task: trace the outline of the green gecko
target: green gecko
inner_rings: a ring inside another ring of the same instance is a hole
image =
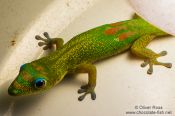
[[[153,65],[161,65],[169,68],[173,67],[171,63],[166,63],[158,62],[157,59],[158,57],[165,56],[168,52],[164,51],[157,53],[145,47],[153,40],[153,39],[160,36],[164,36],[168,34],[155,27],[141,18],[137,17],[136,18],[129,20],[119,22],[110,24],[106,24],[92,29],[82,33],[74,37],[69,41],[65,45],[62,38],[50,38],[47,32],[44,33],[45,39],[38,35],[34,38],[43,41],[38,43],[39,46],[46,46],[42,49],[46,50],[50,48],[55,44],[57,49],[49,55],[34,61],[30,63],[23,64],[20,68],[19,74],[8,89],[8,93],[13,96],[17,96],[26,95],[43,92],[51,88],[62,81],[66,74],[77,73],[88,73],[88,81],[87,85],[83,85],[78,91],[79,94],[84,93],[77,100],[82,101],[88,93],[89,95],[90,93],[92,101],[96,99],[95,89],[96,83],[97,72],[96,67],[92,64],[97,61],[108,57],[116,55],[125,51],[129,50],[135,55],[144,59],[144,63],[141,64],[142,67],[149,65],[148,74],[152,74],[153,70]]]

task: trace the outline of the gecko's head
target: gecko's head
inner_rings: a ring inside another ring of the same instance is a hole
[[[18,96],[27,95],[44,91],[52,87],[53,85],[52,81],[49,79],[48,78],[47,69],[44,68],[44,67],[33,64],[29,63],[31,64],[25,64],[21,66],[20,71],[18,75],[14,81],[13,81],[8,90],[9,95],[16,96]]]

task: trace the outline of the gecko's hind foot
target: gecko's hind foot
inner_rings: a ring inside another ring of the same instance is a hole
[[[149,69],[147,71],[148,74],[152,74],[153,72],[153,65],[161,65],[165,67],[170,68],[172,67],[172,64],[170,63],[165,63],[159,62],[155,59],[151,60],[153,59],[148,59],[144,61],[145,62],[141,64],[141,67],[145,67],[145,66],[149,65]]]
[[[158,62],[157,59],[159,57],[167,55],[167,51],[163,51],[158,54],[156,54],[157,56],[146,59],[144,61],[141,65],[141,67],[147,67],[145,66],[149,65],[149,67],[147,71],[148,74],[152,74],[153,72],[153,65],[159,65],[169,68],[173,67],[172,66],[172,64],[170,63],[166,63]]]
[[[41,40],[42,42],[40,42],[38,43],[39,46],[44,46],[43,48],[44,50],[51,49],[53,47],[52,39],[50,38],[49,34],[46,32],[43,33],[44,36],[47,38],[45,39],[38,35],[35,36],[35,39],[37,39],[37,40]],[[44,45],[45,45],[45,46]]]
[[[91,99],[94,100],[96,99],[96,93],[95,95],[94,87],[88,86],[90,85],[84,85],[86,86],[81,86],[81,90],[80,88],[78,91],[79,94],[84,93],[83,95],[79,96],[78,100],[81,101],[85,98],[87,94],[91,94]]]

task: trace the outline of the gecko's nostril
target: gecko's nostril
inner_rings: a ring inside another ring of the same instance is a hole
[[[8,90],[8,94],[12,96],[16,96],[18,93],[18,92],[15,88],[11,87],[9,87]]]

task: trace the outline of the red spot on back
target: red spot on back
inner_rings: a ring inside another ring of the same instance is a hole
[[[105,34],[109,35],[113,35],[119,30],[116,28],[109,28],[111,29],[107,29],[105,32]]]
[[[131,32],[125,32],[127,33],[120,34],[118,38],[119,38],[120,41],[127,39],[127,38],[135,33]]]
[[[118,31],[126,29],[126,27],[122,26],[118,26],[120,27],[115,27],[105,30],[105,32],[104,33],[108,35],[113,35],[117,33]]]

